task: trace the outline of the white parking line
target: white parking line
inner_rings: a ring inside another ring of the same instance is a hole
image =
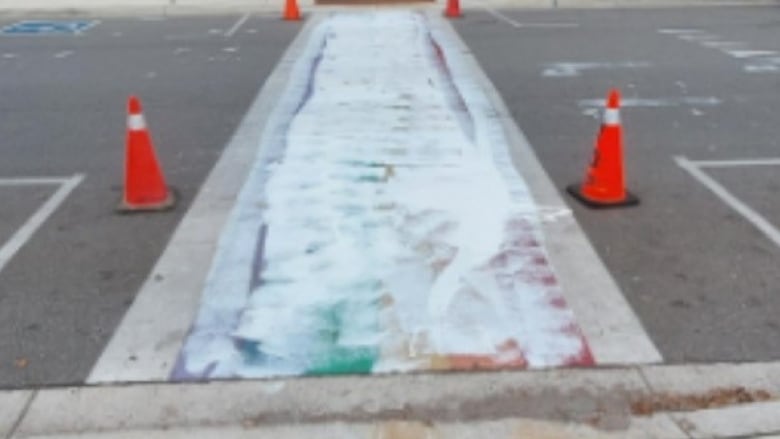
[[[494,9],[485,7],[485,10],[492,15],[516,28],[571,28],[578,27],[579,23],[557,22],[518,22]]]
[[[77,174],[68,178],[8,178],[0,179],[0,186],[10,186],[14,187],[23,186],[50,185],[61,185],[57,190],[11,237],[0,249],[0,270],[1,272],[19,250],[23,246],[84,178],[83,174]]]
[[[689,161],[700,167],[713,167],[717,168],[747,166],[780,166],[780,158],[766,158],[764,159],[748,159],[726,160],[705,160]]]
[[[722,185],[716,181],[702,170],[703,167],[716,167],[769,165],[780,165],[780,159],[775,158],[769,159],[722,161],[692,161],[683,156],[675,156],[674,158],[677,164],[689,173],[702,184],[709,189],[726,204],[733,209],[751,223],[763,233],[776,245],[780,248],[780,231],[770,222],[764,217],[737,198]]]
[[[246,13],[246,14],[239,18],[231,28],[223,34],[227,38],[228,38],[232,37],[251,16],[251,13]]]

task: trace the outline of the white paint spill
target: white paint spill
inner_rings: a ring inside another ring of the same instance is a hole
[[[584,71],[600,69],[606,70],[619,69],[634,69],[650,67],[650,63],[642,61],[624,61],[622,62],[558,62],[547,64],[542,73],[542,77],[574,77],[578,76]]]
[[[280,160],[257,162],[239,198],[212,268],[198,321],[183,351],[189,373],[207,373],[213,377],[301,374],[311,367],[311,355],[330,355],[322,327],[337,320],[338,349],[382,346],[382,355],[374,371],[420,368],[420,358],[445,355],[496,356],[497,347],[516,342],[529,367],[558,366],[582,353],[583,344],[570,310],[552,303],[558,294],[540,242],[539,213],[524,181],[513,169],[502,127],[479,87],[461,89],[468,116],[453,108],[453,93],[438,67],[422,15],[395,11],[358,14],[333,14],[315,29],[305,56],[301,57],[291,78],[294,93],[306,88],[310,62],[324,46],[310,98],[290,122],[286,148]],[[261,279],[246,296],[260,226],[264,229]],[[235,347],[235,339],[261,348],[263,361],[248,362]],[[554,221],[571,213],[566,209],[543,213],[544,220]],[[459,56],[449,41],[439,41],[452,63]]]
[[[747,58],[769,56],[773,56],[778,54],[774,51],[762,50],[729,50],[725,52],[733,57],[742,59],[743,58]]]
[[[65,50],[67,51],[62,51],[55,54],[53,58],[62,59],[69,57],[75,52],[71,50]]]
[[[646,98],[623,98],[621,101],[621,107],[646,107],[650,108],[659,107],[675,107],[685,105],[708,106],[715,106],[721,103],[720,99],[713,97],[698,97],[693,96],[689,97],[673,97],[652,99]],[[605,104],[603,97],[602,99],[592,99],[580,100],[577,104],[581,107],[591,107],[602,108]]]
[[[692,108],[691,110],[691,114],[698,117],[699,116],[703,116],[705,113],[700,110],[696,108]]]

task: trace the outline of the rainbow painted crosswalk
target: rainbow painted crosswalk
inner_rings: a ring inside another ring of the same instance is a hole
[[[536,206],[525,182],[510,163],[508,142],[483,91],[452,73],[459,56],[445,36],[435,30],[421,13],[392,11],[367,14],[334,14],[319,22],[280,102],[259,155],[221,239],[203,296],[200,310],[172,374],[173,380],[460,369],[530,368],[593,364],[594,360],[571,311],[567,307],[547,257]]]

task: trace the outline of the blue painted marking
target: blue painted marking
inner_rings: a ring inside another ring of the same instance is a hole
[[[97,21],[89,20],[47,21],[20,21],[4,27],[0,31],[4,35],[74,35],[79,34],[98,23]]]

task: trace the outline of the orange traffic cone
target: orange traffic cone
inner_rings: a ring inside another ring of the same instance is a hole
[[[138,98],[131,96],[128,100],[128,111],[126,145],[125,180],[123,199],[119,207],[119,211],[137,211],[162,210],[172,207],[174,203],[174,196],[167,186],[155,153],[142,111],[141,104]]]
[[[447,0],[447,6],[444,13],[445,16],[451,18],[458,18],[462,16],[460,6],[459,0]]]
[[[585,181],[580,185],[572,185],[566,188],[573,196],[589,207],[599,208],[635,205],[639,203],[639,199],[627,191],[625,185],[625,176],[623,167],[622,134],[619,111],[620,103],[620,96],[618,90],[612,89],[609,94],[592,161],[587,170]]]
[[[284,12],[283,19],[289,21],[297,21],[301,19],[300,12],[298,7],[297,0],[286,0]]]

